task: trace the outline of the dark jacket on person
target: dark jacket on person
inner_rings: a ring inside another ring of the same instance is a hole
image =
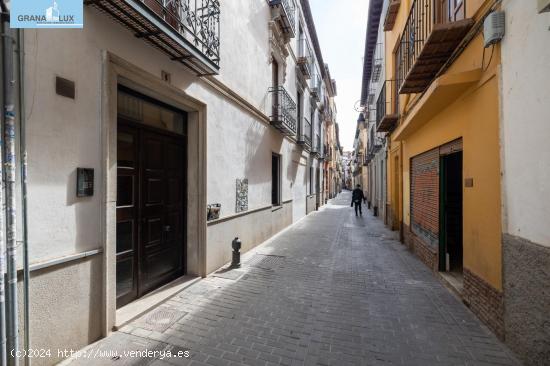
[[[363,192],[361,188],[355,188],[352,193],[352,205],[354,202],[358,202],[360,203],[365,200],[365,197]]]

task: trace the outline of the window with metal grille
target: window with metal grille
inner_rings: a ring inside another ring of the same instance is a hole
[[[271,192],[272,198],[272,205],[277,206],[281,204],[281,173],[280,175],[281,169],[281,156],[277,154],[273,153],[272,156],[272,194]]]

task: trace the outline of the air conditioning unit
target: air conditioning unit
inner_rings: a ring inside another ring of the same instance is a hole
[[[500,11],[495,11],[487,16],[484,22],[484,44],[485,48],[499,42],[503,39],[505,32],[505,16],[504,12]]]
[[[548,12],[550,12],[550,0],[538,0],[538,7],[539,13]]]

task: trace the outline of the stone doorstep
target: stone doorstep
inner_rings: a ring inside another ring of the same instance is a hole
[[[185,289],[191,286],[201,280],[200,277],[185,275],[168,283],[148,294],[116,310],[115,323],[113,327],[113,331],[117,331],[134,320],[140,317],[149,311],[167,301]]]
[[[463,291],[463,287],[458,284],[457,281],[454,276],[451,275],[445,272],[436,271],[438,272],[434,272],[439,281],[459,299],[464,303]]]

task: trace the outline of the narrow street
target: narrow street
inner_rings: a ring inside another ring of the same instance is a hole
[[[467,365],[517,365],[516,361],[504,345],[415,257],[398,242],[396,233],[387,230],[382,222],[364,208],[364,217],[356,218],[350,206],[350,192],[345,192],[318,212],[305,218],[287,230],[243,256],[242,269],[216,273],[197,283],[146,315],[87,349],[90,358],[73,359],[72,365],[171,365]],[[97,359],[102,351],[144,350],[171,351],[189,350],[190,358],[134,358],[121,356]]]

